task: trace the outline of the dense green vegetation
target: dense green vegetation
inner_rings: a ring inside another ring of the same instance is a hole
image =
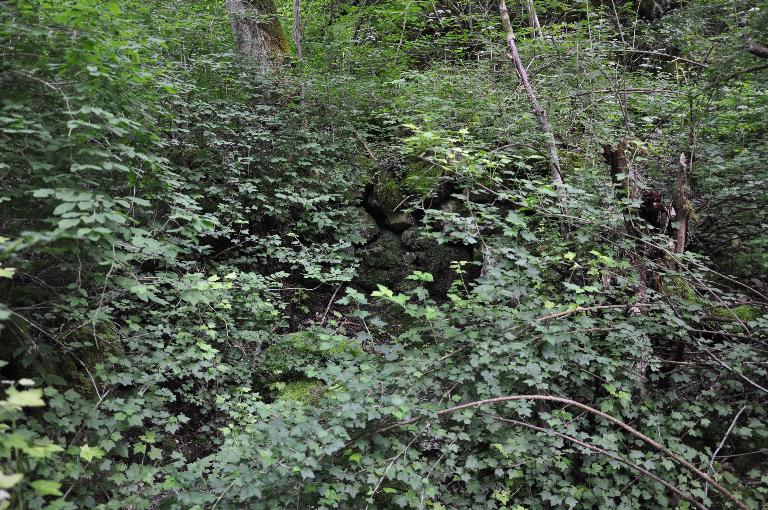
[[[495,0],[304,0],[302,60],[291,51],[266,63],[245,52],[233,34],[232,4],[218,0],[9,0],[0,7],[0,509],[274,509],[278,508],[555,509],[765,508],[768,503],[768,80],[768,5],[758,0],[508,2],[516,46],[552,133],[547,133],[513,65]],[[292,32],[294,4],[276,0],[282,52]],[[554,183],[552,151],[556,151],[565,185]],[[526,7],[534,6],[541,29],[536,28]]]

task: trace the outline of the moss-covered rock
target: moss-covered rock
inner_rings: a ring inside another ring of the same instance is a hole
[[[409,195],[396,178],[390,175],[386,174],[376,179],[367,197],[367,207],[381,218],[386,228],[395,232],[401,232],[414,224],[414,219],[407,209]]]
[[[403,233],[402,242],[414,256],[413,265],[417,270],[431,273],[434,279],[428,287],[434,296],[440,297],[445,295],[453,282],[458,276],[451,268],[452,263],[458,261],[471,261],[473,257],[472,251],[469,247],[453,244],[441,244],[435,239],[416,228],[412,228]]]
[[[413,200],[420,201],[431,195],[444,194],[443,183],[443,173],[441,169],[433,165],[425,165],[421,163],[416,163],[388,171],[380,172],[371,183],[366,199],[368,209],[380,218],[386,228],[395,232],[401,232],[415,225],[414,219],[409,209]]]
[[[313,379],[302,379],[293,381],[274,383],[273,387],[277,395],[275,401],[289,401],[298,402],[307,405],[312,405],[317,403],[328,390],[327,386],[319,380]]]
[[[351,240],[356,244],[367,244],[373,241],[379,237],[381,233],[381,230],[375,219],[362,207],[358,207],[351,213],[353,226],[353,236],[357,237]]]
[[[375,290],[378,285],[384,285],[394,290],[398,290],[408,274],[413,270],[413,257],[408,255],[398,235],[393,232],[386,231],[361,253],[361,264],[358,270],[358,276],[354,283],[367,290]]]
[[[320,331],[306,330],[285,335],[277,339],[264,351],[259,368],[262,373],[273,380],[283,380],[303,374],[306,367],[315,364],[351,355],[355,356],[362,355],[363,351],[358,342],[342,335],[334,335]]]
[[[684,279],[676,275],[669,278],[664,279],[660,289],[663,294],[669,297],[681,298],[690,301],[694,301],[698,300],[694,287]]]
[[[440,167],[433,165],[426,166],[422,163],[409,165],[405,175],[402,181],[402,188],[406,191],[412,193],[417,193],[423,197],[438,190],[443,179],[443,171]]]
[[[712,310],[712,315],[718,318],[727,319],[734,319],[734,316],[740,320],[746,322],[755,320],[761,317],[762,313],[760,309],[756,307],[748,305],[741,305],[731,308],[717,307]]]

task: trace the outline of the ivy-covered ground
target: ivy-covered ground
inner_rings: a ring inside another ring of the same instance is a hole
[[[544,133],[510,60],[496,2],[455,0],[303,1],[303,61],[289,54],[282,65],[265,67],[238,53],[224,2],[207,0],[11,0],[0,5],[0,510],[7,509],[557,509],[760,509],[768,506],[768,195],[768,61],[759,53],[768,23],[768,6],[758,0],[688,0],[648,12],[648,2],[508,2],[518,49],[553,133]],[[558,150],[565,186],[552,185],[550,145]],[[290,36],[294,5],[277,0],[278,15]],[[542,31],[532,30],[525,5],[534,5]],[[678,240],[682,218],[688,219],[683,251]],[[626,167],[610,166],[610,154],[623,155]],[[678,188],[682,153],[686,183]],[[679,194],[686,200],[668,215]]]

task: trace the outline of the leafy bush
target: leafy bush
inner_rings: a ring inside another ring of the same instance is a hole
[[[514,18],[521,52],[553,126],[566,175],[567,218],[549,177],[546,141],[504,55],[495,6],[486,2],[311,2],[304,6],[307,60],[266,70],[233,53],[229,22],[219,2],[52,0],[14,0],[0,10],[0,347],[4,397],[0,402],[0,509],[454,508],[760,508],[767,499],[764,337],[768,331],[765,290],[765,68],[754,64],[741,39],[757,39],[766,14],[753,2],[690,1],[653,22],[636,18],[627,1],[614,11],[585,3],[535,2],[547,39],[534,39],[523,15]],[[663,190],[666,204],[681,152],[691,156],[689,201],[693,212],[687,253],[672,253],[668,233],[642,226],[628,236],[627,221],[639,224],[640,200],[621,196],[603,159],[603,147],[625,137],[629,164],[646,175],[641,190]],[[362,209],[364,189],[379,186],[391,191],[389,208],[409,216],[404,233]],[[383,253],[372,248],[381,238],[394,248]]]

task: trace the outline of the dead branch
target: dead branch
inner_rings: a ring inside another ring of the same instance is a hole
[[[685,252],[690,205],[688,198],[687,160],[684,153],[680,155],[679,164],[679,169],[675,185],[674,192],[673,206],[677,215],[678,225],[675,244],[675,253],[681,253]]]
[[[499,10],[503,27],[505,31],[508,48],[508,57],[513,61],[516,71],[525,91],[540,129],[546,140],[549,158],[551,180],[557,192],[557,202],[566,219],[568,215],[567,208],[567,197],[565,192],[560,159],[555,138],[545,110],[540,104],[530,81],[527,70],[522,61],[517,48],[515,35],[505,0],[499,0]],[[565,218],[561,222],[561,231],[564,237],[568,237],[570,230],[569,224]]]
[[[492,417],[499,421],[526,427],[535,430],[554,435],[563,439],[600,454],[623,464],[631,469],[635,470],[659,483],[682,498],[690,502],[696,507],[702,510],[707,510],[707,507],[697,501],[690,495],[684,492],[675,486],[646,469],[620,456],[606,450],[590,444],[568,435],[558,432],[554,430],[541,427],[525,422],[496,416]]]
[[[527,400],[556,402],[576,407],[600,417],[618,426],[687,469],[705,482],[710,484],[739,508],[743,510],[749,510],[749,507],[719,483],[679,455],[673,452],[666,447],[622,421],[597,409],[567,398],[544,395],[513,395],[475,401],[436,411],[437,416],[446,416],[465,409],[476,409],[482,406],[515,401]],[[426,417],[421,416],[398,422],[375,431],[375,433],[380,433],[417,422]]]
[[[768,47],[759,43],[749,42],[747,48],[748,51],[759,58],[768,59]]]

